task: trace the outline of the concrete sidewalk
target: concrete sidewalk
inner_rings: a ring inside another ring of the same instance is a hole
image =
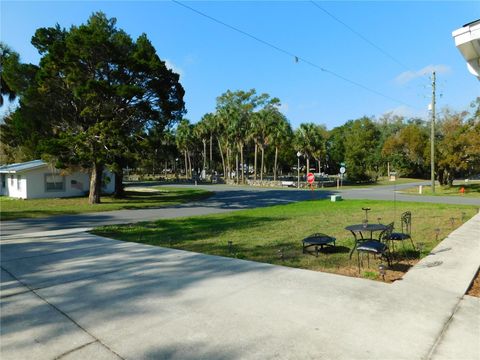
[[[479,300],[462,296],[480,262],[478,257],[480,242],[480,215],[477,215],[453,233],[399,282],[390,284],[323,273],[187,252],[113,240],[75,231],[5,237],[1,244],[2,267],[1,308],[1,355],[2,359],[249,359],[480,359],[479,338]]]

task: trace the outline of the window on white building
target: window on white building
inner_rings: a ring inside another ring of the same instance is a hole
[[[58,175],[54,174],[46,174],[45,177],[45,191],[48,192],[54,192],[65,191],[65,177],[63,176]]]
[[[21,175],[17,175],[17,190],[21,190]]]

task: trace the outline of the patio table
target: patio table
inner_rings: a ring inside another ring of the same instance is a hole
[[[367,240],[373,240],[373,232],[382,232],[388,228],[388,226],[383,224],[376,224],[365,223],[361,224],[353,224],[344,228],[352,233],[354,237],[355,243],[350,253],[350,259],[359,242]],[[369,237],[365,237],[363,233],[369,233]]]
[[[319,233],[315,233],[317,234],[313,234],[308,237],[303,239],[302,241],[303,245],[303,253],[306,253],[306,249],[311,246],[315,246],[315,253],[318,258],[319,247],[319,245],[321,250],[325,246],[331,246],[335,247],[335,244],[336,238],[330,236],[325,234]]]

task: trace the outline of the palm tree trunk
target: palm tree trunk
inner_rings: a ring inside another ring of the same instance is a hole
[[[187,150],[184,150],[184,161],[185,175],[185,179],[189,178],[188,177],[188,165],[187,154]]]
[[[188,166],[188,172],[190,180],[192,178],[191,161],[191,156],[189,151],[187,152]]]
[[[261,163],[260,176],[260,180],[263,181],[264,165],[264,148],[265,147],[261,146]]]
[[[241,176],[241,180],[242,184],[245,184],[244,173],[244,165],[243,148],[243,143],[241,143],[240,148],[240,156],[241,162],[240,166]]]
[[[255,143],[254,158],[254,180],[258,179],[257,178],[257,160],[258,146],[257,142],[255,139]]]
[[[203,154],[203,172],[202,176],[206,175],[206,159],[207,155],[206,144],[206,139],[203,139],[203,145],[204,149]]]
[[[209,169],[211,173],[213,170],[212,162],[213,156],[213,150],[212,146],[213,138],[212,134],[210,134],[210,148],[209,165]]]
[[[306,171],[305,175],[307,176],[310,170],[310,166],[309,157],[307,157],[306,162],[307,167],[306,165]]]
[[[224,177],[225,180],[227,177],[226,169],[225,160],[222,148],[221,143],[219,138],[217,138],[217,139],[219,150],[221,157],[223,171]]]
[[[238,154],[237,152],[235,157],[236,159],[236,163],[235,178],[237,186],[239,184],[238,167],[239,163]]]
[[[231,177],[231,168],[232,170],[231,161],[231,151],[227,144],[226,153],[226,161],[227,161],[226,165],[227,169],[227,177],[230,181]]]
[[[278,147],[275,147],[275,151],[274,168],[274,181],[276,181],[277,177],[277,169],[278,153]]]

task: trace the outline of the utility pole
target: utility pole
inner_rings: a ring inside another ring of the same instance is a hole
[[[434,142],[435,136],[435,113],[436,97],[435,93],[436,89],[436,74],[433,70],[432,79],[432,97],[431,110],[432,114],[431,121],[431,183],[432,193],[435,193],[435,146]]]

